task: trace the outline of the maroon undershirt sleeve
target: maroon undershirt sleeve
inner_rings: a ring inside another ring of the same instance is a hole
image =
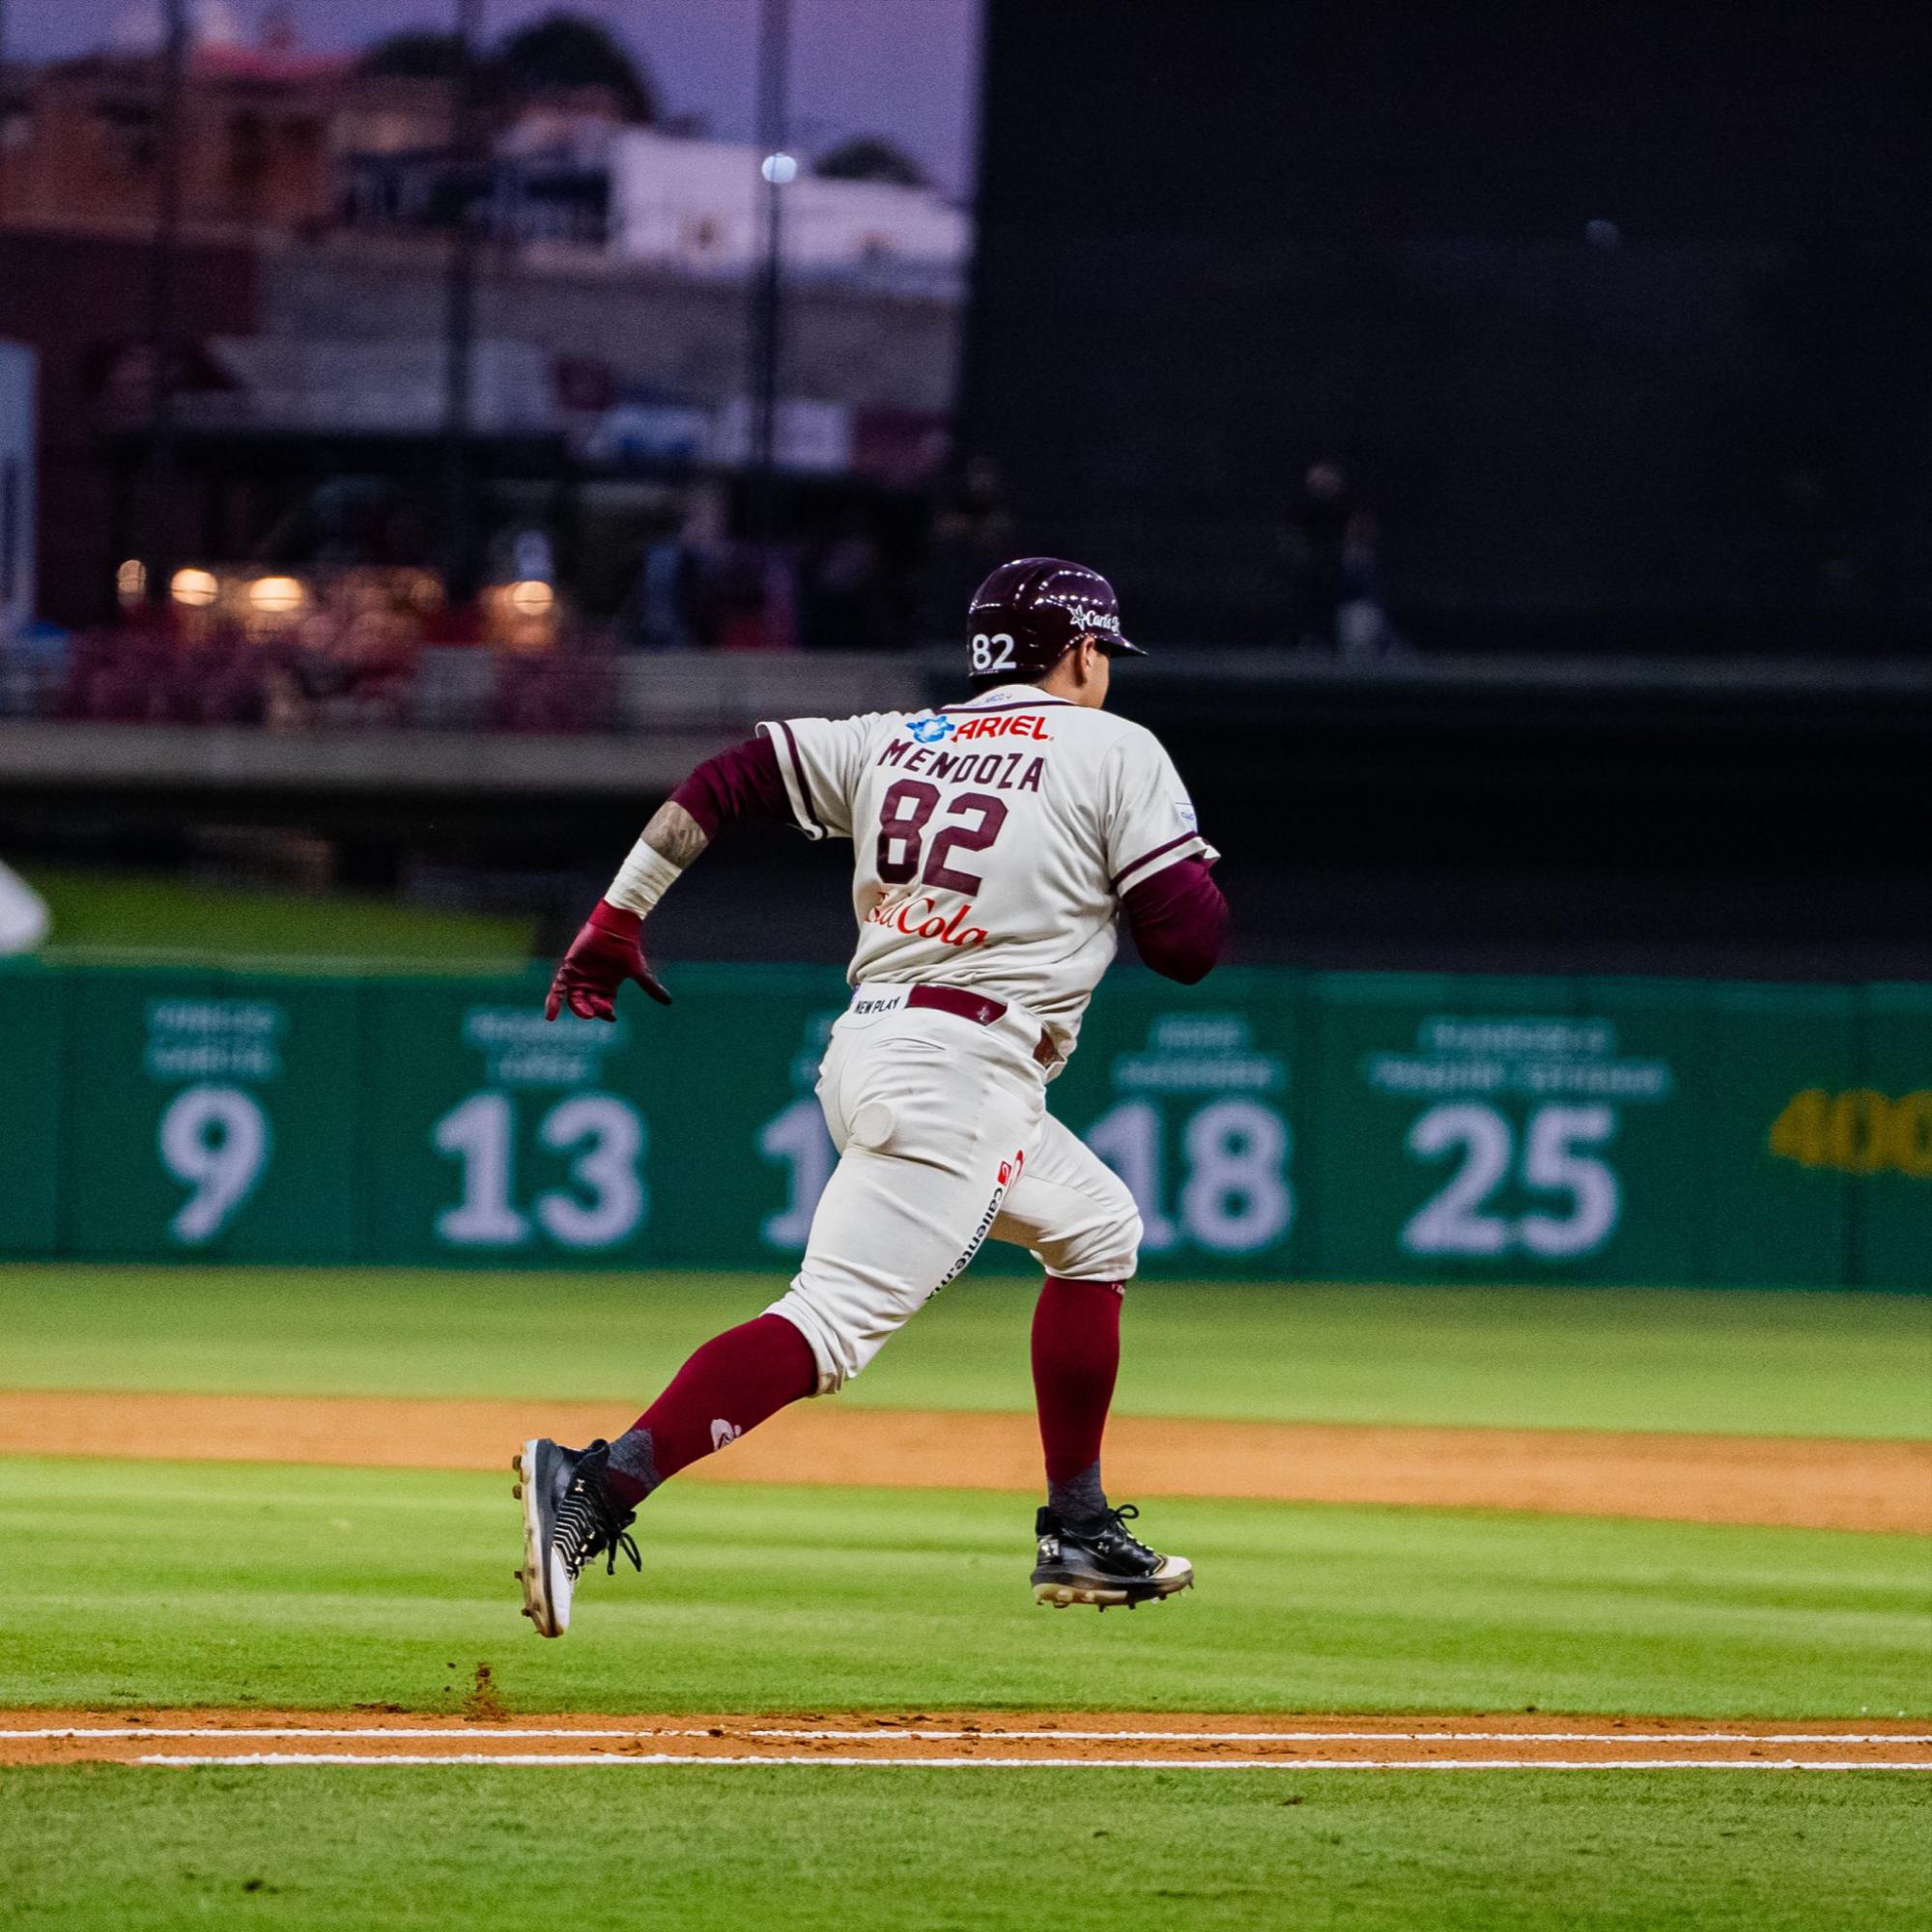
[[[1127,891],[1122,901],[1142,960],[1154,971],[1179,982],[1192,984],[1203,979],[1221,957],[1229,926],[1229,908],[1205,861],[1193,857],[1174,863]]]
[[[721,825],[729,820],[746,817],[772,817],[790,824],[792,815],[774,746],[762,736],[748,740],[699,764],[670,795],[670,800],[684,808],[710,839],[715,837]]]

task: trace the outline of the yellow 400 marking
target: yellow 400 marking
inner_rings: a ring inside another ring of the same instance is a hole
[[[1819,1088],[1794,1094],[1770,1129],[1771,1152],[1808,1167],[1825,1167],[1855,1174],[1894,1171],[1913,1178],[1932,1179],[1932,1090],[1920,1090],[1894,1099],[1876,1090],[1859,1089],[1833,1094]]]

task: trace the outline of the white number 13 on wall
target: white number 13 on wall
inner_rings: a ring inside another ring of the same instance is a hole
[[[531,1204],[538,1226],[561,1246],[579,1249],[607,1248],[631,1236],[645,1220],[649,1203],[639,1167],[646,1148],[645,1123],[633,1107],[615,1096],[585,1093],[562,1100],[545,1114],[538,1126],[538,1141],[548,1151],[576,1154],[569,1165],[572,1180],[589,1196],[585,1201],[566,1187],[545,1190]],[[530,1219],[513,1204],[516,1114],[509,1094],[486,1091],[470,1096],[437,1122],[431,1133],[436,1150],[462,1162],[462,1199],[436,1216],[440,1238],[458,1246],[514,1247],[531,1238]]]

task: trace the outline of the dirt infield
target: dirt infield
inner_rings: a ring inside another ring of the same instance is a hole
[[[248,1764],[758,1765],[1095,1766],[1152,1769],[1322,1769],[1685,1768],[1932,1770],[1932,1736],[1924,1726],[1884,1721],[1757,1723],[1625,1719],[1567,1719],[1532,1715],[1454,1718],[1253,1717],[1050,1713],[667,1717],[552,1716],[470,1720],[377,1713],[157,1710],[110,1714],[23,1710],[0,1714],[0,1765],[106,1761],[151,1765]]]
[[[1932,1533],[1932,1442],[1157,1419],[1116,1417],[1107,1443],[1110,1487],[1122,1493],[1473,1508],[1871,1531]],[[608,1433],[626,1419],[605,1405],[531,1402],[0,1392],[0,1453],[134,1459],[256,1461],[390,1467],[497,1468],[518,1440],[541,1433],[570,1442]],[[800,1405],[690,1472],[686,1480],[890,1487],[969,1487],[1030,1492],[1038,1485],[1038,1449],[1031,1416],[872,1409],[827,1402]]]

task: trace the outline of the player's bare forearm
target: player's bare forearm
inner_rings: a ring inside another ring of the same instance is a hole
[[[671,865],[681,869],[690,866],[710,842],[706,832],[684,806],[671,799],[662,806],[647,823],[640,840]]]

